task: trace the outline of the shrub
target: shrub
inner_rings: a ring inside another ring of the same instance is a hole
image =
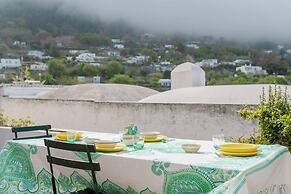
[[[289,148],[289,151],[291,151],[291,107],[290,103],[291,99],[286,90],[283,92],[280,87],[275,86],[273,90],[271,86],[269,88],[268,95],[266,96],[264,88],[262,94],[260,98],[260,104],[254,108],[246,107],[238,111],[241,117],[246,120],[257,120],[259,125],[259,129],[255,130],[254,134],[253,134],[248,138],[238,138],[238,142],[243,142],[261,144],[280,144]]]
[[[0,126],[18,127],[26,126],[34,124],[30,119],[29,117],[23,118],[18,119],[10,118],[9,117],[4,115],[3,110],[0,110]]]

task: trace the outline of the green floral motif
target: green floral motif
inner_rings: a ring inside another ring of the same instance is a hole
[[[129,186],[128,187],[126,190],[127,194],[138,194],[138,192],[137,192],[132,188]]]
[[[43,168],[36,176],[31,159],[30,158],[30,154],[35,154],[37,151],[36,147],[28,145],[28,148],[26,148],[17,143],[13,142],[7,142],[4,147],[0,153],[0,193],[22,194],[35,193],[48,194],[52,194],[52,189],[51,176],[50,172]],[[91,184],[83,177],[76,172],[74,172],[68,177],[61,174],[57,179],[57,186],[60,194],[68,194],[73,191],[77,191],[91,186]]]
[[[37,151],[37,146],[33,145],[28,145],[28,147],[30,151],[32,154],[36,154],[38,150]]]
[[[123,188],[112,182],[108,179],[102,183],[102,186],[103,190],[107,192],[107,193],[118,194],[127,194],[127,191],[123,189]]]
[[[58,189],[60,193],[71,192],[75,191],[74,190],[74,186],[70,179],[70,178],[65,176],[61,173],[58,178],[57,181],[59,186]]]
[[[102,183],[102,187],[103,189],[106,193],[115,194],[137,194],[139,193],[132,188],[130,186],[125,190],[120,186],[114,183],[108,179]],[[140,192],[140,194],[157,194],[154,192],[152,192],[148,187]]]
[[[153,173],[157,176],[161,176],[163,174],[167,167],[168,168],[170,166],[170,162],[165,161],[167,162],[165,162],[156,160],[154,160],[151,168]]]
[[[81,159],[85,161],[88,161],[88,158],[87,153],[83,152],[75,152],[73,153]],[[91,153],[91,157],[93,161],[94,160],[101,156],[103,154],[97,153]]]
[[[86,188],[90,188],[91,186],[91,184],[83,177],[78,173],[75,170],[72,175],[70,177],[75,188],[76,186],[77,190],[81,190]]]
[[[38,174],[37,177],[39,188],[38,192],[40,193],[44,193],[47,194],[52,193],[52,187],[51,176],[50,171],[49,173],[46,169],[42,169]]]
[[[287,191],[288,185],[286,184],[279,184],[277,185],[272,185],[258,192],[259,193],[264,194],[268,194],[281,193],[285,193]]]
[[[146,189],[141,191],[140,194],[155,194],[157,193],[153,192],[148,188],[146,188]]]
[[[181,193],[181,194],[185,193],[207,193],[209,192],[221,184],[227,181],[231,178],[238,174],[238,171],[218,169],[199,167],[193,167],[189,169],[185,169],[173,172],[169,172],[165,171],[164,186],[164,193],[170,194]]]
[[[0,191],[4,192],[2,193],[8,193],[6,192],[9,188],[9,184],[7,180],[3,179],[1,179],[0,182]]]
[[[4,187],[8,189],[6,181],[10,184],[10,180],[14,180],[19,182],[19,189],[22,191],[27,191],[34,192],[36,188],[37,184],[37,181],[35,175],[33,166],[30,157],[30,150],[25,148],[18,144],[9,142],[4,147],[0,154],[0,188]]]

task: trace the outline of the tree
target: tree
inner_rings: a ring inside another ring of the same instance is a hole
[[[145,56],[149,56],[150,58],[150,60],[155,61],[156,61],[158,57],[157,53],[153,50],[149,48],[143,48],[140,52],[141,54]]]
[[[104,35],[99,33],[84,33],[86,34],[81,34],[80,37],[80,42],[87,45],[94,46],[100,45],[103,46],[109,46],[111,43],[111,39]]]
[[[101,66],[101,71],[102,77],[109,78],[109,79],[113,77],[115,74],[119,74],[121,73],[123,69],[121,63],[117,61],[108,61],[104,63]]]
[[[56,59],[52,59],[48,61],[48,73],[54,77],[52,78],[59,78],[67,74],[67,68],[66,68],[64,60]]]
[[[48,50],[48,54],[53,57],[60,57],[60,51],[57,47],[53,46],[50,46]]]
[[[56,84],[56,82],[52,75],[50,74],[46,74],[42,76],[42,83],[43,81],[45,85],[51,85]]]
[[[181,42],[178,42],[174,45],[176,46],[176,50],[181,53],[185,53],[186,49],[185,45]]]
[[[0,43],[0,57],[2,57],[7,54],[7,47],[4,43]]]
[[[94,76],[98,75],[98,68],[97,70],[96,66],[88,64],[85,64],[82,69],[82,72],[84,76]]]
[[[117,74],[113,76],[109,81],[111,83],[127,84],[135,84],[135,80],[131,78],[127,75],[121,74]]]
[[[152,73],[148,75],[149,78],[149,82],[150,86],[154,86],[154,87],[158,86],[158,83],[161,78],[162,78],[162,74],[160,73]]]
[[[171,71],[166,70],[166,71],[163,72],[163,79],[170,79],[171,77]]]
[[[65,75],[65,76],[60,77],[56,79],[57,84],[66,85],[74,85],[79,83],[77,78],[76,77],[72,77],[68,76]]]
[[[85,64],[81,63],[79,64],[78,64],[70,68],[69,67],[68,73],[69,75],[74,76],[78,76],[83,75],[83,68]]]
[[[25,77],[23,78],[26,80],[31,80],[31,78],[30,71],[28,67],[26,67],[24,73]]]

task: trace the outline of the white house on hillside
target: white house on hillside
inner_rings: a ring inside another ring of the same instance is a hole
[[[240,65],[248,63],[251,63],[250,60],[246,59],[238,59],[232,62],[236,65]]]
[[[74,55],[85,53],[88,53],[90,51],[86,50],[69,50],[69,54]]]
[[[193,43],[186,44],[186,47],[189,48],[199,49],[199,46],[198,45]]]
[[[162,66],[168,66],[173,64],[169,61],[161,61],[159,64]]]
[[[118,51],[108,51],[107,54],[108,56],[113,57],[120,57],[120,52]]]
[[[94,53],[83,53],[79,55],[76,57],[77,62],[78,61],[81,62],[90,63],[94,63],[96,59],[96,54]]]
[[[28,51],[27,57],[28,56],[34,58],[42,59],[44,56],[44,52],[36,50],[32,50]]]
[[[48,65],[44,63],[34,63],[36,64],[31,64],[30,66],[30,70],[33,71],[46,71],[48,69]]]
[[[241,66],[236,68],[236,71],[239,71],[248,75],[267,75],[267,74],[266,70],[263,70],[262,67],[258,66],[253,66],[250,64],[251,65],[247,65]]]
[[[2,58],[0,61],[0,69],[13,68],[17,68],[21,66],[21,62],[20,59],[8,59]]]
[[[127,63],[132,64],[137,63],[141,63],[146,61],[150,58],[148,56],[138,55],[140,56],[129,57],[126,61]]]
[[[119,44],[124,42],[120,39],[111,39],[111,42],[115,44]]]
[[[114,48],[119,49],[124,49],[126,47],[122,44],[114,44]]]
[[[101,79],[100,76],[94,76],[92,77],[88,76],[90,77],[86,76],[78,76],[77,78],[80,83],[100,83]]]
[[[164,45],[164,47],[170,49],[174,48],[174,45],[169,44],[165,44],[167,45]]]
[[[200,66],[203,67],[213,67],[217,65],[218,64],[218,60],[216,59],[207,59],[203,60],[200,62],[195,63],[195,64]]]
[[[171,79],[160,79],[159,82],[160,85],[166,87],[170,87],[171,85]]]

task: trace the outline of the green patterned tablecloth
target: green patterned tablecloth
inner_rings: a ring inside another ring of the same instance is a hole
[[[291,158],[287,148],[277,145],[268,146],[260,145],[261,153],[254,157],[247,157],[243,158],[233,157],[220,157],[214,153],[215,151],[211,142],[205,141],[183,140],[178,139],[165,143],[146,143],[144,149],[139,151],[135,151],[131,148],[118,153],[97,153],[93,155],[94,161],[99,162],[101,166],[101,172],[97,173],[98,185],[109,193],[134,194],[151,194],[158,193],[173,194],[188,193],[247,193],[291,193]],[[42,139],[36,139],[34,140],[8,141],[0,153],[0,193],[18,194],[35,193],[47,194],[52,193],[49,167],[46,161],[46,156],[47,152]],[[86,171],[76,170],[56,166],[55,171],[59,193],[68,193],[84,189],[92,186],[90,173]],[[196,154],[185,154],[181,147],[182,143],[189,143],[193,142],[201,144],[201,150]],[[86,155],[78,152],[59,152],[52,153],[67,158],[73,158],[81,160],[87,160]],[[94,133],[89,133],[86,135],[102,138],[114,137],[114,134]]]

